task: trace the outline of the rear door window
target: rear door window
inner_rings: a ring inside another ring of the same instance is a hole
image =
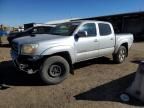
[[[109,24],[99,23],[98,26],[99,26],[99,30],[100,36],[107,36],[111,34],[112,32]]]

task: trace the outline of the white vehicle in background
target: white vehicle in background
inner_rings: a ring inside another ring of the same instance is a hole
[[[35,33],[40,34],[45,34],[46,32],[46,34],[50,32],[51,28],[52,28],[59,24],[68,22],[72,20],[76,20],[79,18],[69,18],[71,19],[66,19],[60,20],[50,21],[46,23],[28,23],[23,25],[25,26],[20,27],[18,30],[18,32],[11,33],[9,34],[7,39],[10,45],[11,43],[11,41],[16,38],[25,36],[30,35],[34,33],[37,34]]]
[[[20,32],[18,32],[10,33],[7,38],[7,39],[9,43],[10,45],[12,41],[12,40],[17,38],[26,36],[36,34],[48,34],[52,28],[56,26],[57,25],[44,24],[40,24],[31,23],[27,24],[24,24],[24,29],[26,29]]]
[[[76,20],[81,19],[79,18],[70,18],[68,19],[57,20],[46,22],[45,24],[55,25],[64,23]]]

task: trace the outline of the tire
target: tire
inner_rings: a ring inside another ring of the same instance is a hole
[[[127,50],[125,46],[120,46],[119,50],[118,50],[117,54],[114,54],[113,57],[114,62],[119,64],[124,62],[127,55]]]
[[[48,84],[52,85],[57,84],[61,82],[67,78],[70,72],[70,67],[68,62],[63,57],[59,56],[52,56],[48,58],[44,61],[44,62],[41,69],[40,74],[42,80],[47,84]]]

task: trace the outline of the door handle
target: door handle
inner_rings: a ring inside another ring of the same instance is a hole
[[[113,40],[113,38],[110,38],[110,40]]]
[[[97,38],[96,40],[95,38],[94,42],[98,42]]]

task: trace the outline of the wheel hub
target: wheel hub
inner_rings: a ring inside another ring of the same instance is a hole
[[[55,77],[60,76],[62,71],[61,66],[57,65],[51,65],[49,72],[52,77]]]
[[[119,56],[120,61],[123,61],[125,58],[125,52],[126,54],[125,50],[121,50]]]

